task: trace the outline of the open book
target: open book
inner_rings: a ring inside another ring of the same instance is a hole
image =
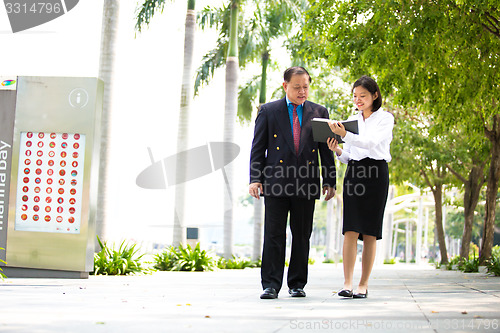
[[[329,126],[329,119],[323,118],[314,118],[311,120],[311,124],[313,132],[313,137],[314,141],[319,142],[327,142],[327,138],[335,138],[338,143],[345,143],[340,136],[332,132]],[[358,120],[353,120],[351,121],[343,121],[341,122],[344,126],[346,130],[355,134],[359,134],[358,127]]]

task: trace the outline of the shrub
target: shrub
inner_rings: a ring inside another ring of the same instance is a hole
[[[224,258],[219,258],[218,262],[217,263],[217,267],[220,269],[243,269],[249,267],[253,268],[258,267],[259,263],[246,258],[238,258],[233,255],[232,259],[227,260]]]
[[[323,263],[335,263],[335,260],[330,258],[328,258],[324,260]]]
[[[108,247],[106,243],[103,244],[99,238],[100,237],[96,237],[102,250],[98,253],[94,254],[94,270],[91,274],[98,275],[124,275],[141,272],[143,268],[141,266],[140,260],[143,255],[138,255],[138,249],[136,249],[136,244],[131,245],[126,244],[124,240],[116,251],[113,246],[113,248]]]
[[[479,271],[479,257],[476,257],[476,254],[474,250],[473,253],[468,259],[462,259],[459,265],[459,270],[460,270],[466,273],[477,272]]]
[[[6,278],[5,274],[2,273],[2,271],[3,271],[1,267],[0,268],[0,277],[2,280],[3,282],[4,278]],[[0,259],[0,263],[6,264],[6,262]],[[4,248],[0,248],[0,250],[5,250]]]
[[[462,259],[459,255],[452,257],[446,265],[446,269],[448,270],[452,270],[455,265],[459,266],[461,263]]]
[[[211,271],[215,267],[216,263],[214,259],[204,250],[200,250],[200,243],[197,243],[194,249],[188,244],[185,248],[180,244],[176,252],[177,252],[177,260],[172,270],[181,271]]]
[[[311,258],[308,259],[308,264],[310,265],[314,265],[315,263],[315,259]]]
[[[486,265],[488,273],[494,274],[496,276],[500,276],[500,246],[496,245],[492,250],[492,257],[488,260],[486,261]]]
[[[391,259],[386,259],[384,260],[384,264],[389,264],[393,265],[391,264],[396,264],[396,262],[395,258],[389,258]]]
[[[155,255],[154,258],[154,268],[161,271],[169,271],[174,269],[179,257],[176,248],[172,246],[170,246],[161,253]]]

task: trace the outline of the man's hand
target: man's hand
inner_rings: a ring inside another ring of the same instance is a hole
[[[260,198],[260,193],[261,195],[263,191],[263,187],[261,183],[251,183],[249,187],[249,194],[253,197],[259,200]]]
[[[324,186],[323,189],[323,196],[326,192],[325,201],[327,201],[334,197],[336,192],[334,188],[329,186]]]

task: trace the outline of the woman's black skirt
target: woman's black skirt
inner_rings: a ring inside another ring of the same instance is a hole
[[[343,234],[348,231],[359,232],[359,239],[362,240],[364,235],[368,235],[375,236],[377,240],[382,238],[382,227],[385,207],[388,194],[389,178],[388,166],[386,160],[377,160],[366,158],[359,161],[349,160],[344,180],[343,189],[343,205],[344,209],[343,222]]]

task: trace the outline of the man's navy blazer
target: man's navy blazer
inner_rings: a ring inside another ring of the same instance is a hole
[[[301,136],[298,156],[295,151],[292,131],[286,99],[284,98],[262,105],[255,121],[254,139],[252,145],[250,161],[250,183],[263,183],[263,196],[282,197],[298,197],[310,199],[318,199],[322,191],[322,186],[336,187],[336,171],[333,153],[325,143],[314,142],[311,125],[311,118],[329,118],[327,108],[309,101],[304,102],[301,129]],[[320,186],[320,176],[324,180]]]

